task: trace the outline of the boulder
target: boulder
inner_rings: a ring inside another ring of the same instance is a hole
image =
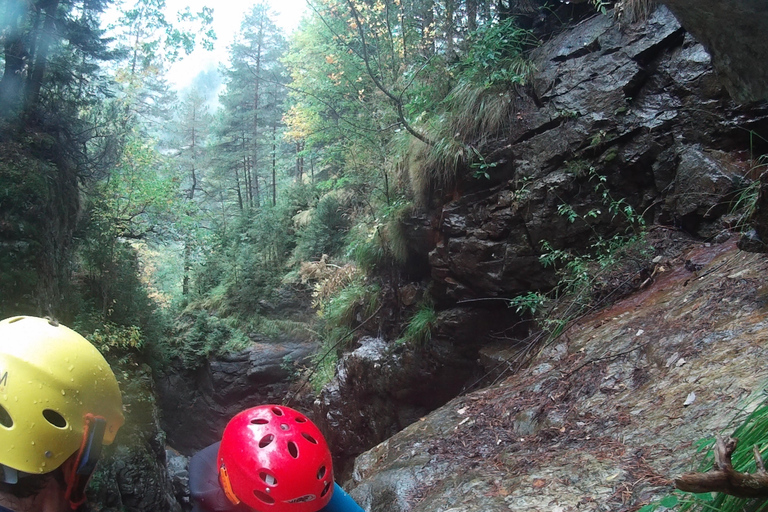
[[[168,436],[168,443],[181,453],[188,456],[218,440],[228,421],[237,413],[246,408],[269,403],[282,403],[287,395],[300,365],[309,365],[309,357],[316,349],[316,344],[310,342],[275,342],[254,343],[245,350],[211,359],[198,368],[185,370],[179,361],[156,377],[160,405],[163,411],[162,425]]]
[[[550,248],[585,253],[596,241],[626,232],[641,216],[646,223],[661,223],[703,238],[714,236],[721,227],[716,220],[728,209],[739,183],[749,169],[750,136],[745,127],[762,126],[768,118],[767,105],[738,105],[730,99],[714,71],[705,48],[687,34],[667,8],[660,6],[646,20],[625,27],[609,16],[595,16],[557,34],[533,53],[536,67],[531,90],[520,99],[516,117],[490,180],[466,178],[457,196],[438,208],[429,258],[434,293],[440,304],[485,297],[510,297],[533,290],[549,290],[558,279],[552,270],[542,266],[538,258]],[[624,215],[627,206],[632,208],[630,215]]]
[[[768,32],[768,4],[761,0],[663,0],[664,4],[671,10],[688,32],[704,45],[711,56],[715,67],[733,98],[740,101],[768,100],[768,49],[763,39]]]

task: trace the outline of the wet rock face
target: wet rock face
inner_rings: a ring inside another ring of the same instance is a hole
[[[254,343],[245,351],[209,361],[200,368],[189,370],[183,369],[179,365],[156,378],[162,412],[162,425],[168,436],[168,443],[181,453],[189,455],[219,440],[226,424],[234,415],[246,408],[269,403],[282,403],[288,392],[298,364],[309,364],[307,359],[317,346],[312,343],[290,342]]]
[[[648,287],[606,309],[579,320],[556,342],[544,348],[530,365],[498,384],[457,398],[357,458],[351,480],[344,485],[351,495],[370,512],[574,511],[631,511],[671,492],[668,480],[702,462],[696,442],[735,427],[734,418],[764,397],[768,369],[763,363],[768,353],[768,261],[763,255],[739,252],[733,239],[720,245],[699,243],[658,263],[664,269]]]
[[[105,512],[121,511],[132,512],[154,511],[163,512],[181,512],[181,506],[177,498],[177,491],[170,477],[165,448],[165,436],[160,427],[160,412],[154,399],[155,391],[149,367],[145,365],[127,364],[127,369],[113,363],[113,367],[120,379],[125,375],[131,376],[120,381],[126,421],[118,433],[115,443],[104,447],[99,463],[87,490],[89,509]]]
[[[696,39],[702,42],[712,56],[713,64],[722,77],[731,95],[738,101],[754,101],[768,99],[768,49],[764,41],[764,36],[768,31],[768,6],[763,0],[663,0],[681,23]]]
[[[595,187],[601,176],[613,200],[623,198],[644,220],[677,227],[701,237],[711,237],[722,228],[716,220],[728,209],[727,202],[750,165],[746,156],[751,146],[747,130],[766,126],[766,105],[742,107],[731,101],[713,70],[706,49],[687,34],[663,5],[647,21],[624,27],[608,16],[595,16],[554,37],[535,52],[536,69],[531,93],[521,99],[505,153],[506,165],[497,167],[489,180],[469,180],[464,183],[463,196],[444,205],[435,216],[435,243],[428,257],[436,296],[445,303],[470,298],[511,296],[534,289],[547,289],[554,284],[554,275],[538,263],[544,240],[557,249],[585,250],[594,240],[594,235],[609,236],[628,227],[624,219],[610,214],[608,201]],[[571,222],[557,210],[567,204],[580,216],[599,210],[597,217]]]
[[[480,313],[457,308],[440,313],[439,328],[428,345],[422,348],[405,348],[377,338],[363,338],[356,350],[345,355],[338,365],[336,378],[324,388],[315,404],[314,416],[333,451],[335,472],[343,478],[350,468],[348,463],[358,454],[389,437],[451,399],[479,377],[481,368],[477,359],[478,347],[487,340],[476,335],[482,326],[494,325],[493,313]]]
[[[334,469],[340,477],[348,473],[350,460],[369,447],[385,439],[446,402],[460,391],[462,386],[476,370],[474,360],[461,359],[449,345],[438,344],[422,351],[401,351],[380,339],[364,338],[360,348],[344,356],[338,368],[338,375],[332,383],[325,387],[315,405],[315,416],[334,454]]]

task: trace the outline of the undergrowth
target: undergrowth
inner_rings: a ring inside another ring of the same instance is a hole
[[[174,329],[175,333],[161,349],[160,357],[166,362],[173,357],[179,357],[186,368],[196,368],[201,365],[211,356],[242,350],[248,346],[250,342],[249,338],[241,329],[237,320],[233,317],[221,318],[205,310],[188,310],[177,319]]]
[[[749,170],[743,179],[741,185],[738,189],[730,209],[730,214],[738,216],[734,227],[742,232],[747,229],[750,221],[756,210],[761,183],[761,176],[768,171],[768,155],[762,155],[754,160]]]
[[[590,166],[586,172],[601,205],[580,213],[564,200],[558,207],[558,213],[572,223],[585,223],[592,231],[591,242],[584,252],[578,253],[569,249],[557,249],[547,240],[540,241],[542,252],[539,259],[543,267],[556,269],[558,280],[557,285],[548,292],[532,291],[509,300],[508,306],[515,309],[516,313],[533,318],[540,329],[527,344],[525,355],[535,346],[542,347],[557,338],[571,321],[587,312],[603,305],[610,299],[617,299],[617,288],[601,293],[602,284],[607,276],[626,261],[646,259],[650,249],[644,235],[645,222],[642,216],[622,198],[614,198],[607,186],[606,177],[599,174]],[[601,218],[624,226],[622,230],[610,236],[602,235],[593,225]]]
[[[451,70],[456,79],[450,91],[439,105],[440,110],[423,129],[428,133],[431,144],[411,140],[403,158],[411,188],[418,201],[425,202],[432,191],[450,189],[456,182],[460,171],[475,164],[483,165],[483,172],[475,172],[475,177],[484,177],[494,163],[487,160],[479,149],[490,139],[508,130],[514,118],[516,87],[527,83],[534,68],[526,52],[538,43],[531,31],[518,27],[513,17],[494,24],[484,26],[468,37],[468,52]]]
[[[354,341],[353,333],[373,316],[379,310],[381,289],[378,284],[368,281],[354,265],[348,263],[341,265],[331,263],[324,258],[317,262],[305,262],[302,266],[300,274],[304,282],[314,282],[313,303],[319,318],[319,330],[315,333],[320,339],[320,349],[312,356],[312,369],[309,379],[313,389],[317,392],[334,377],[336,364],[340,353]]]
[[[396,342],[400,344],[424,346],[431,340],[433,330],[437,322],[437,315],[430,300],[425,300],[418,305],[415,312],[408,322],[402,335]]]

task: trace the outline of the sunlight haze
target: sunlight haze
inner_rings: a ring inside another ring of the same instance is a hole
[[[172,14],[188,6],[193,12],[197,12],[205,6],[213,7],[214,11],[213,27],[217,36],[214,51],[210,52],[199,48],[190,55],[176,63],[170,68],[167,78],[177,89],[183,89],[201,72],[217,68],[219,64],[227,61],[228,47],[232,42],[235,34],[240,30],[240,24],[245,14],[256,2],[252,0],[229,0],[217,2],[210,0],[167,0],[167,13]],[[276,20],[277,25],[283,29],[287,35],[297,27],[307,5],[305,0],[271,0],[272,8],[277,15]]]

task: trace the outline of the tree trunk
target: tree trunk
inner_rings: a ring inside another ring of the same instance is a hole
[[[54,37],[56,13],[59,4],[59,0],[49,0],[40,3],[40,10],[44,11],[44,20],[42,30],[38,34],[36,39],[37,43],[33,57],[33,66],[26,96],[26,108],[33,108],[39,103],[39,96],[45,74],[50,47]]]
[[[466,0],[465,4],[466,8],[467,26],[468,32],[474,32],[477,28],[477,9],[478,5],[477,0]]]
[[[301,153],[303,150],[304,145],[303,141],[296,141],[296,170],[299,184],[303,181],[304,163],[304,158]]]
[[[263,38],[263,15],[260,20],[257,46],[256,59],[254,98],[253,138],[253,172],[254,198],[255,206],[259,207],[261,202],[258,175],[258,143],[259,120],[260,96],[260,78],[261,58]]]
[[[4,116],[12,112],[21,110],[23,79],[27,71],[28,59],[21,27],[28,14],[28,2],[20,0],[6,0],[4,22],[0,27],[4,33],[3,44],[4,58],[5,62],[3,75],[0,81],[0,115]]]
[[[275,206],[276,204],[276,146],[276,132],[277,124],[276,120],[272,127],[272,205]]]

